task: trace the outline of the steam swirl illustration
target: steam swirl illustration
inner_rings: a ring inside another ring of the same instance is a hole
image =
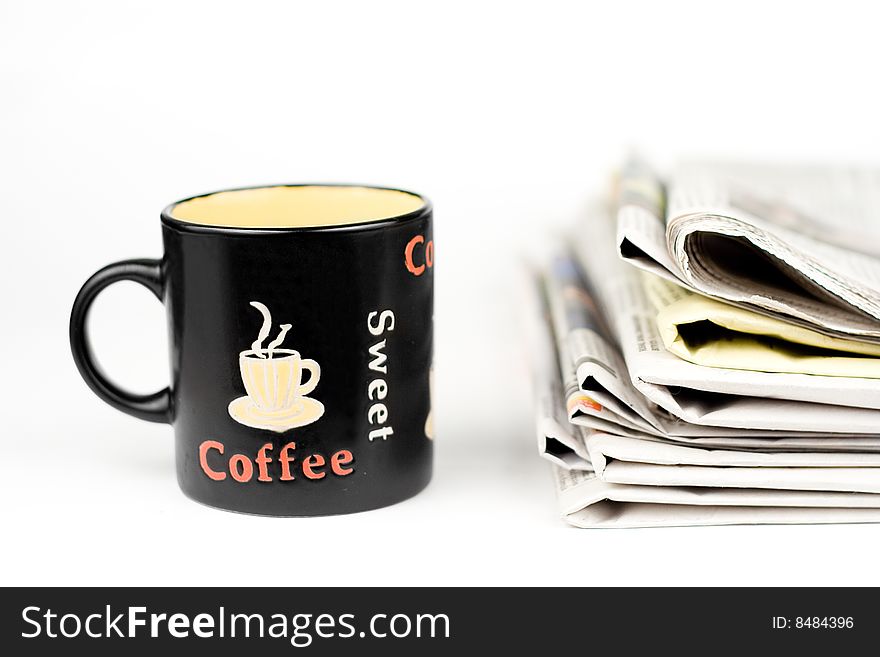
[[[263,352],[262,342],[269,336],[272,325],[272,321],[271,314],[267,306],[261,302],[251,301],[250,305],[257,309],[261,314],[263,318],[263,323],[258,334],[257,338],[251,345],[253,351],[258,358],[266,358]],[[292,324],[281,324],[279,334],[276,339],[270,342],[266,350],[270,359],[273,357],[273,350],[280,346],[289,330],[292,328]]]

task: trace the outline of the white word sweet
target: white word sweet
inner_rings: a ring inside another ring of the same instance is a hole
[[[370,425],[378,427],[369,432],[368,437],[371,442],[379,438],[385,440],[394,433],[393,428],[388,421],[389,413],[387,405],[383,402],[389,393],[389,387],[386,379],[388,371],[388,364],[386,352],[386,338],[369,346],[368,351],[371,358],[368,366],[371,371],[384,376],[372,378],[367,385],[367,396],[369,401],[374,402],[369,407],[367,413],[367,419]],[[368,332],[375,337],[380,337],[386,332],[393,332],[395,325],[395,316],[391,310],[369,312],[367,319]]]

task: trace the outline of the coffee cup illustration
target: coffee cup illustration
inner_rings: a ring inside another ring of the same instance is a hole
[[[270,430],[280,433],[315,422],[323,415],[324,407],[322,403],[308,396],[318,386],[322,370],[315,360],[303,358],[298,351],[280,347],[292,325],[282,323],[278,336],[264,348],[262,344],[272,330],[272,319],[268,308],[260,302],[250,302],[263,316],[263,323],[257,339],[248,350],[239,353],[239,370],[246,395],[231,402],[228,407],[229,415],[238,423],[254,428]]]
[[[433,410],[434,388],[434,369],[432,364],[429,371],[429,398],[431,402],[428,415],[425,422],[424,431],[427,438],[433,440],[434,436]]]

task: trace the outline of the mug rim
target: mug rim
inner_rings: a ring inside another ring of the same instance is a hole
[[[352,232],[366,230],[378,230],[392,225],[416,220],[432,214],[432,202],[422,194],[399,188],[375,185],[352,183],[279,183],[277,184],[255,185],[221,189],[188,197],[171,203],[162,210],[160,216],[162,224],[182,232],[228,235],[253,235],[284,234],[310,232]],[[323,187],[362,188],[398,192],[413,196],[423,201],[420,208],[404,214],[377,220],[368,220],[349,223],[320,226],[276,227],[254,227],[220,226],[180,220],[172,216],[172,211],[176,206],[185,202],[222,193],[287,187]]]
[[[276,348],[271,350],[273,354],[282,353],[286,357],[288,356],[301,358],[301,354],[298,350],[286,348]],[[249,356],[256,356],[257,351],[252,349],[249,349],[239,352],[239,358],[245,358]],[[268,360],[268,358],[257,358],[255,360],[263,361],[264,360]],[[264,348],[260,352],[268,352],[268,349]],[[280,359],[272,357],[274,358],[271,360],[278,360]]]

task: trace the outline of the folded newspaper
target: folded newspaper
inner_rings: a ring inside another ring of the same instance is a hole
[[[561,513],[572,525],[586,527],[880,521],[880,312],[880,261],[840,230],[824,242],[815,217],[833,207],[835,219],[849,221],[848,230],[865,226],[867,218],[855,222],[856,210],[879,205],[880,175],[754,170],[742,167],[687,165],[671,177],[668,189],[643,167],[628,167],[611,202],[597,203],[549,263],[533,273],[531,311],[539,451],[554,466]],[[824,179],[830,185],[824,196],[817,190]]]

